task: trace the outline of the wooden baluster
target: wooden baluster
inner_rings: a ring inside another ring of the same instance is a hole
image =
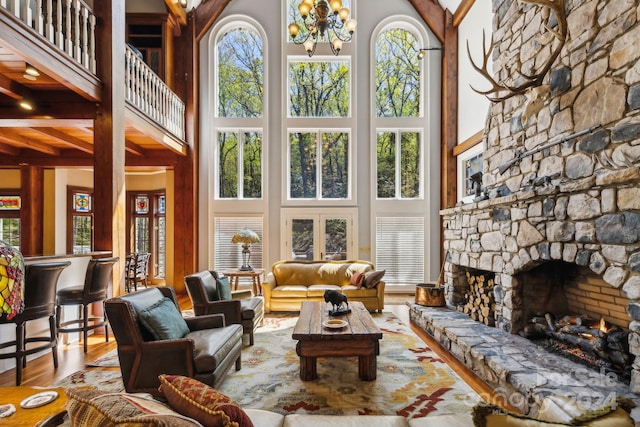
[[[55,44],[54,40],[56,39],[54,38],[53,19],[52,0],[46,0],[45,21],[45,36],[50,42]]]
[[[92,12],[89,19],[90,26],[89,24],[89,37],[90,35],[89,47],[90,63],[89,67],[90,71],[94,74],[96,73],[96,51],[95,34],[96,20],[95,16]]]
[[[73,7],[74,12],[72,18],[74,22],[73,30],[73,37],[72,55],[78,62],[82,64],[82,54],[80,40],[80,25],[81,17],[80,2],[79,0],[75,0]]]
[[[127,47],[125,47],[125,100],[131,101],[131,50]]]
[[[40,34],[44,36],[45,35],[44,30],[44,25],[43,4],[42,0],[36,0],[35,11],[34,10],[35,16],[35,30]]]
[[[55,37],[58,48],[64,51],[65,45],[64,40],[62,22],[63,16],[62,9],[63,11],[62,4],[62,0],[56,0],[56,21],[55,25],[56,31]]]
[[[80,62],[85,68],[89,68],[89,49],[88,45],[89,41],[89,36],[88,32],[89,26],[89,11],[86,6],[82,6],[80,13],[80,28],[82,28],[82,45],[78,47],[81,56]]]
[[[71,11],[72,0],[65,0],[66,10],[65,16],[64,37],[66,48],[66,52],[68,55],[73,57],[72,32],[72,9]]]

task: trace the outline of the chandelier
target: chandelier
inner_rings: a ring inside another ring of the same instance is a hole
[[[294,22],[288,26],[289,33],[292,41],[297,44],[302,44],[310,57],[314,54],[316,47],[318,41],[326,40],[329,44],[333,53],[337,56],[342,48],[343,42],[347,42],[351,40],[357,24],[357,20],[349,19],[350,12],[348,8],[342,7],[342,0],[330,0],[328,4],[326,0],[302,0],[298,7],[301,16],[306,30],[306,36],[300,34],[300,26]]]

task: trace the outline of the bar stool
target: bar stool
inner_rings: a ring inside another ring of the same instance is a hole
[[[0,344],[0,349],[16,346],[15,352],[0,354],[0,359],[16,358],[16,386],[21,385],[22,375],[22,369],[26,367],[26,356],[51,348],[55,368],[58,368],[56,322],[55,317],[56,313],[55,306],[57,282],[62,270],[70,265],[70,261],[56,262],[26,265],[25,271],[24,310],[10,320],[0,317],[0,324],[16,323],[16,337],[14,341],[7,342]],[[27,337],[26,330],[26,322],[47,317],[49,321],[50,336]],[[35,342],[43,342],[45,343],[35,347],[27,348],[28,345]]]
[[[64,288],[57,291],[56,296],[56,309],[57,327],[58,333],[62,333],[83,332],[84,348],[84,352],[87,353],[87,339],[88,331],[94,329],[101,327],[105,328],[106,341],[109,341],[107,320],[103,310],[102,316],[98,316],[89,317],[89,305],[95,302],[107,300],[108,287],[112,280],[112,272],[114,264],[120,259],[118,257],[109,258],[91,259],[88,265],[83,286],[77,286]],[[78,305],[78,318],[69,321],[61,322],[62,317],[62,306],[67,305]],[[75,327],[68,327],[75,324],[80,325]]]

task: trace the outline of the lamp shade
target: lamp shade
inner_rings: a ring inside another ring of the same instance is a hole
[[[253,231],[244,227],[243,229],[237,232],[232,238],[232,243],[236,244],[240,243],[244,245],[256,243],[260,242],[260,237]]]

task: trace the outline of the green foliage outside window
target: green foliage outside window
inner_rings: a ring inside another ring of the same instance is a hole
[[[289,79],[290,117],[350,117],[350,68],[348,60],[338,59],[324,61],[291,61],[289,67]]]
[[[241,118],[262,117],[263,111],[264,71],[263,56],[263,44],[259,35],[247,28],[238,28],[225,33],[217,44],[218,98],[218,116],[223,117],[236,117]]]
[[[414,35],[404,29],[396,28],[381,33],[376,42],[375,51],[376,65],[375,63],[376,111],[377,117],[418,117],[420,113],[420,77],[421,69],[416,49],[418,43]]]
[[[401,198],[416,198],[420,196],[420,180],[421,176],[420,169],[420,134],[417,132],[401,132],[401,139]]]
[[[290,134],[290,198],[316,198],[316,172],[317,150],[317,134],[314,132],[296,132]]]

